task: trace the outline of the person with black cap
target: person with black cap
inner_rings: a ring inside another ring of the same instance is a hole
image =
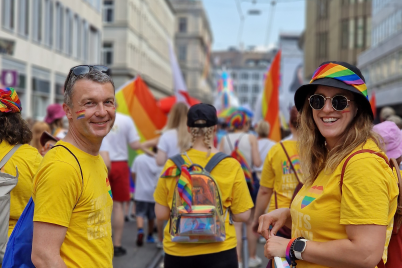
[[[267,258],[286,257],[289,263],[301,268],[310,267],[383,267],[387,260],[387,250],[393,226],[393,218],[397,207],[398,187],[397,181],[387,163],[388,159],[382,150],[379,136],[372,129],[373,116],[367,94],[365,80],[358,68],[347,63],[334,61],[321,64],[314,74],[310,83],[302,86],[295,92],[295,104],[300,113],[299,136],[299,155],[305,181],[304,186],[299,192],[289,208],[282,208],[261,216],[259,220],[259,232],[267,239],[264,254]],[[282,226],[292,227],[292,240],[285,239],[275,235]],[[270,232],[270,225],[274,226]]]
[[[196,268],[200,267],[219,268],[238,268],[236,249],[237,240],[234,226],[229,223],[229,216],[225,218],[225,229],[226,237],[223,242],[211,243],[178,243],[172,241],[170,233],[170,224],[167,224],[163,243],[165,253],[164,268],[189,267]],[[247,186],[244,174],[238,161],[230,157],[224,159],[211,171],[211,175],[217,183],[220,190],[222,203],[225,211],[230,207],[233,221],[238,222],[244,222],[248,220],[250,216],[250,210],[253,205]],[[185,159],[190,158],[191,162],[204,167],[215,154],[219,152],[213,145],[213,138],[216,134],[218,121],[215,108],[211,105],[201,103],[193,106],[189,109],[187,122],[188,130],[192,137],[192,147],[186,151]],[[155,201],[155,210],[157,219],[162,220],[169,220],[172,207],[173,196],[177,182],[176,178],[160,178],[157,185],[154,195]],[[162,174],[168,169],[176,165],[169,159],[165,165]]]

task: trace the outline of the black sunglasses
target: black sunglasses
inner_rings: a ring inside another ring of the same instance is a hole
[[[350,100],[345,96],[341,95],[337,95],[333,97],[326,97],[322,95],[318,94],[314,94],[308,98],[310,106],[312,109],[319,110],[323,109],[326,100],[330,98],[333,109],[337,111],[341,111],[345,109],[349,106],[349,102],[354,100]]]
[[[68,82],[71,78],[72,74],[73,75],[77,76],[89,73],[92,69],[93,69],[106,74],[109,76],[110,76],[110,70],[107,66],[99,65],[77,65],[79,66],[72,67],[70,70],[64,85],[64,90],[66,87]]]

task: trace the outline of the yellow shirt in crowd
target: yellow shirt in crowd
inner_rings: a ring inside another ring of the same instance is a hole
[[[113,204],[110,185],[107,176],[107,169],[101,157],[88,154],[66,142],[60,141],[56,145],[64,145],[76,156],[81,166],[83,174],[83,185],[78,163],[75,159],[65,148],[59,147],[51,149],[45,156],[34,179],[33,199],[35,204],[34,222],[44,222],[68,227],[64,241],[61,247],[60,254],[67,267],[112,267],[113,247],[111,236],[111,216]]]
[[[393,217],[396,212],[398,192],[397,178],[393,175],[391,170],[384,160],[376,154],[362,153],[353,156],[347,164],[341,195],[340,188],[340,179],[342,167],[347,157],[342,161],[333,173],[322,171],[312,185],[304,185],[292,203],[291,209],[292,223],[292,238],[303,237],[312,241],[323,242],[348,238],[345,229],[346,225],[359,225],[370,224],[387,226],[387,235],[382,260],[386,262],[388,244],[391,236],[393,225]],[[359,146],[355,151],[362,149],[380,150],[373,141],[369,140],[363,146]],[[321,268],[326,266],[314,264],[299,260],[297,267]]]
[[[4,166],[1,170],[2,172],[7,173],[13,176],[16,176],[16,168],[17,166],[19,175],[17,184],[10,194],[10,216],[8,234],[10,236],[17,222],[29,200],[32,193],[32,186],[33,178],[38,168],[42,158],[37,149],[27,144],[24,144],[16,151],[8,162]],[[0,160],[14,147],[7,142],[4,141],[0,143]]]
[[[215,167],[211,173],[212,177],[216,180],[221,192],[221,196],[224,208],[230,207],[233,214],[238,214],[246,211],[252,208],[253,204],[247,185],[243,171],[238,161],[232,158],[228,158],[223,160]],[[234,225],[229,225],[229,216],[227,216],[225,222],[226,239],[222,242],[201,244],[181,243],[176,243],[171,241],[171,237],[169,231],[169,223],[166,225],[164,233],[164,249],[167,254],[175,256],[190,256],[214,253],[225,251],[235,248],[237,244],[236,235]],[[160,178],[155,191],[154,196],[156,202],[171,209],[173,197],[176,185],[176,178]],[[187,153],[192,162],[205,167],[214,154],[211,154],[208,158],[206,152],[199,151],[191,148]],[[170,160],[168,160],[162,172],[175,164]]]
[[[260,185],[269,188],[273,188],[274,192],[275,192],[272,196],[268,210],[268,212],[272,211],[276,209],[275,198],[275,193],[277,196],[277,208],[289,208],[294,191],[298,183],[298,181],[291,167],[287,157],[280,143],[276,143],[270,150],[264,162],[263,168],[261,176]],[[300,168],[300,164],[297,145],[297,141],[293,140],[287,140],[282,142],[298,175],[299,179],[302,180],[302,176]]]

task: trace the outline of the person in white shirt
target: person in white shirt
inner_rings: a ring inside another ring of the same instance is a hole
[[[121,245],[121,241],[124,225],[124,216],[123,207],[124,203],[130,201],[130,186],[129,177],[130,169],[128,163],[128,146],[134,150],[141,149],[140,139],[134,123],[131,117],[124,115],[120,113],[116,113],[116,117],[114,125],[110,132],[104,139],[109,145],[109,155],[111,163],[111,169],[109,173],[109,177],[113,198],[112,230],[113,232],[114,256],[116,257],[121,256],[126,254],[126,250]]]
[[[187,132],[187,116],[188,108],[185,103],[176,103],[173,107],[169,114],[167,123],[166,130],[159,139],[158,146],[157,144],[158,152],[156,157],[156,161],[159,166],[164,166],[167,159],[183,152],[190,148],[191,139],[191,135]]]
[[[266,157],[269,151],[274,144],[276,143],[268,138],[270,131],[270,127],[269,123],[264,120],[260,120],[257,125],[256,130],[256,131],[258,135],[258,148],[261,160],[261,163],[264,163]],[[263,165],[253,168],[256,173],[258,180],[260,180],[260,176],[262,171],[262,170]]]
[[[153,195],[160,174],[163,168],[158,166],[156,163],[155,157],[147,154],[141,154],[135,158],[131,168],[131,174],[136,186],[136,193],[134,198],[136,205],[137,240],[137,246],[143,246],[144,230],[143,231],[144,223],[144,218],[148,218],[148,234],[146,240],[147,243],[155,243],[153,236],[155,213],[154,209],[155,205],[155,201]],[[155,146],[152,151],[157,154],[157,149]]]

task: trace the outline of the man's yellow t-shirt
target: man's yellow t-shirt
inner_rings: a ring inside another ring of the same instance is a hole
[[[294,191],[298,183],[297,179],[285,153],[280,143],[276,143],[270,150],[264,162],[260,183],[260,185],[269,188],[273,188],[274,193],[271,198],[268,212],[275,210],[277,208],[289,208]],[[297,173],[300,180],[302,180],[302,174],[300,168],[300,164],[297,145],[297,141],[291,140],[287,140],[282,142]],[[277,206],[276,208],[275,196],[275,192],[277,196]]]
[[[83,184],[79,166],[76,160],[65,148],[57,147],[50,150],[45,156],[34,179],[33,200],[35,204],[34,221],[39,222],[44,222],[67,227],[66,235],[60,251],[61,256],[67,267],[112,267],[113,247],[111,236],[111,216],[113,204],[110,185],[107,176],[107,169],[100,155],[94,156],[86,153],[66,142],[60,141],[55,145],[64,145],[76,156],[81,166],[83,175]]]
[[[253,204],[247,185],[243,171],[238,161],[232,158],[228,158],[223,160],[212,170],[211,175],[217,182],[221,193],[222,202],[225,209],[229,206],[233,214],[238,214],[246,211],[252,208]],[[207,254],[221,252],[235,248],[237,244],[236,235],[234,225],[229,225],[229,216],[227,216],[225,222],[226,239],[223,242],[199,244],[181,243],[172,242],[169,230],[169,224],[166,225],[164,233],[164,249],[167,254],[175,256],[190,256]],[[172,202],[176,184],[176,178],[160,178],[154,194],[155,202],[167,207],[172,208]],[[206,152],[199,151],[191,148],[187,153],[192,162],[205,167],[214,154],[211,154],[208,158]],[[174,166],[174,163],[169,159],[164,167],[162,173],[168,168]]]
[[[42,158],[37,149],[27,144],[24,144],[17,150],[1,170],[2,172],[7,173],[13,176],[16,176],[16,168],[17,166],[19,175],[17,184],[10,194],[10,216],[8,234],[10,236],[17,222],[29,200],[32,193],[32,185],[33,179],[42,160]],[[14,147],[6,141],[0,142],[0,160]]]
[[[292,203],[291,209],[292,223],[292,238],[303,237],[312,241],[323,242],[348,238],[345,228],[348,225],[362,225],[367,224],[387,226],[387,234],[382,261],[386,262],[387,256],[387,250],[393,227],[393,218],[397,207],[398,187],[396,178],[387,164],[381,157],[370,153],[361,153],[352,157],[347,164],[343,182],[342,195],[340,191],[340,180],[342,167],[347,157],[342,161],[333,173],[322,171],[312,185],[304,185]],[[358,146],[355,151],[363,149],[380,150],[373,141],[369,140],[363,145]],[[326,267],[298,260],[298,268],[307,267],[311,268]]]

